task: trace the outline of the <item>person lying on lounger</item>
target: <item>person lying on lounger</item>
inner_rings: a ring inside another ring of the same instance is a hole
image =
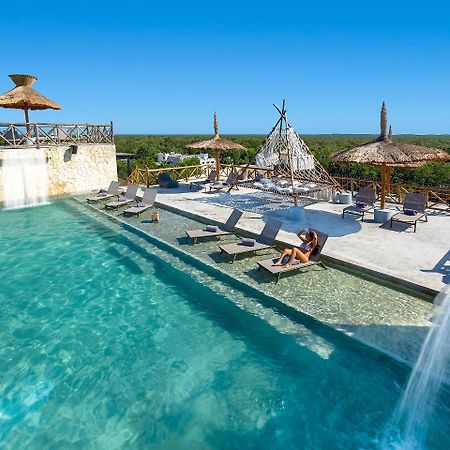
[[[301,263],[306,263],[309,259],[311,253],[316,246],[318,241],[318,237],[316,233],[312,230],[304,229],[297,233],[297,235],[302,242],[302,243],[299,247],[295,247],[291,249],[285,249],[278,260],[274,264],[274,266],[289,266],[293,264],[294,260],[298,260]],[[285,258],[288,258],[284,265]]]

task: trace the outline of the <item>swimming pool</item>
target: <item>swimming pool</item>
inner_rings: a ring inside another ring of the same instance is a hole
[[[0,292],[0,394],[0,441],[6,449],[73,448],[243,449],[250,448],[376,448],[407,376],[406,370],[385,357],[304,320],[300,315],[286,317],[261,302],[250,293],[241,293],[173,255],[113,223],[96,221],[66,199],[45,207],[0,213],[0,266],[2,277]],[[434,418],[429,448],[448,448],[448,411],[443,404]]]

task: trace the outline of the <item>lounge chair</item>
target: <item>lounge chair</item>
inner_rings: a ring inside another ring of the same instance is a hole
[[[217,172],[214,170],[212,170],[209,175],[205,180],[194,181],[190,183],[190,189],[192,189],[192,187],[201,188],[205,188],[206,190],[206,186],[209,185],[215,181]]]
[[[93,203],[101,200],[105,200],[115,196],[118,194],[119,185],[119,181],[112,181],[110,184],[109,188],[106,190],[100,190],[98,193],[96,197],[87,198],[87,202],[89,203]]]
[[[186,234],[193,242],[195,244],[199,238],[213,237],[217,237],[232,234],[233,230],[243,213],[235,208],[224,225],[216,227],[208,226],[206,228],[199,230],[190,230],[186,231]]]
[[[293,264],[287,267],[281,266],[274,266],[274,263],[280,258],[273,258],[261,261],[258,262],[258,269],[264,269],[276,277],[276,282],[278,282],[282,274],[296,270],[300,270],[306,267],[314,265],[321,265],[325,268],[323,264],[320,260],[320,256],[323,248],[328,238],[327,234],[314,230],[316,232],[318,239],[317,245],[316,246],[311,253],[309,259],[306,263],[302,263],[298,260],[294,260]]]
[[[374,205],[376,196],[376,192],[375,189],[369,188],[360,188],[357,195],[355,204],[348,206],[344,208],[342,214],[342,218],[344,218],[345,214],[350,214],[354,215],[361,216],[361,221],[364,222],[364,215],[368,212],[374,209]]]
[[[220,191],[224,189],[226,189],[230,190],[234,188],[238,189],[237,185],[239,178],[239,173],[237,172],[231,172],[226,181],[222,182],[223,181],[219,181],[210,185],[210,192],[215,191]]]
[[[124,195],[124,196],[119,197],[117,201],[110,202],[105,204],[105,209],[117,209],[122,206],[124,206],[134,201],[135,201],[137,192],[140,186],[131,184],[127,187],[127,189]]]
[[[229,256],[232,256],[232,262],[236,260],[237,255],[246,254],[269,248],[273,245],[277,234],[282,225],[282,222],[274,219],[269,219],[265,225],[261,233],[256,240],[250,240],[244,239],[239,243],[233,243],[219,246],[221,253],[225,253]]]
[[[427,214],[425,213],[426,205],[426,198],[424,194],[418,193],[408,193],[406,195],[403,207],[403,211],[396,214],[390,219],[390,228],[392,228],[394,222],[400,222],[409,224],[414,226],[414,234],[416,231],[417,221],[428,221]]]
[[[178,181],[172,179],[169,173],[165,172],[158,174],[158,182],[160,187],[165,188],[177,188],[179,184]]]
[[[156,197],[157,193],[157,189],[153,188],[147,188],[144,192],[142,200],[137,202],[136,206],[131,207],[124,210],[123,213],[125,215],[135,215],[139,217],[140,214],[153,207]]]

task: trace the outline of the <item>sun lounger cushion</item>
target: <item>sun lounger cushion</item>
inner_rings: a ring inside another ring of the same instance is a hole
[[[289,260],[289,256],[286,256],[282,261],[282,265],[283,265],[287,264]],[[292,261],[292,265],[297,265],[301,263],[300,260],[295,259]],[[276,258],[272,260],[274,265],[278,262],[278,258]]]
[[[404,208],[403,213],[408,216],[413,216],[417,215],[417,211],[413,209],[408,208]]]
[[[208,225],[205,227],[205,231],[213,232],[217,232],[219,231],[219,227],[214,225]]]
[[[255,239],[248,238],[244,238],[241,240],[241,244],[247,246],[254,246],[256,241],[255,240]]]

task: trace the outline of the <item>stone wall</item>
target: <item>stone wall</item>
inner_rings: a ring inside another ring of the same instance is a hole
[[[116,150],[115,145],[107,144],[78,144],[77,154],[72,154],[70,146],[66,145],[53,146],[45,148],[47,155],[48,188],[50,197],[59,195],[80,193],[108,187],[112,180],[117,180]],[[3,199],[2,166],[3,153],[9,151],[9,149],[0,149],[0,203]],[[20,151],[26,152],[30,149],[21,149]]]

